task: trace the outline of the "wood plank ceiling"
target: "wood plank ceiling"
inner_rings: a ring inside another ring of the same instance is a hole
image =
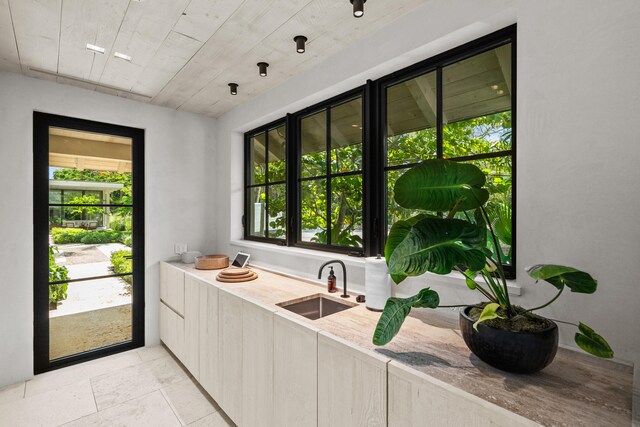
[[[14,72],[182,110],[216,117],[280,84],[334,54],[349,44],[390,23],[429,0],[371,0],[365,4],[365,16],[359,20],[353,17],[349,0],[0,0],[0,70]],[[299,34],[308,36],[307,53],[296,54],[293,37]],[[256,64],[261,61],[269,62],[268,77],[260,78]],[[240,83],[239,95],[230,97],[228,82]],[[105,54],[95,53],[86,49],[87,43],[103,47]],[[130,62],[113,56],[116,51],[133,57]]]

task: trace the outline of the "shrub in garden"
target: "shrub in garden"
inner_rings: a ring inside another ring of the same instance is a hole
[[[109,230],[102,230],[98,231],[91,231],[81,238],[80,242],[84,244],[97,244],[110,243],[121,242],[122,238],[122,233],[117,231]]]
[[[69,279],[68,274],[68,270],[66,267],[57,265],[54,258],[54,252],[58,251],[57,247],[49,246],[49,281],[52,282],[60,281]],[[49,298],[50,304],[55,304],[67,298],[67,293],[68,283],[61,283],[63,284],[49,285]]]
[[[111,260],[113,272],[117,274],[130,273],[132,272],[132,259],[127,258],[131,256],[132,252],[131,250],[119,250],[111,253]],[[126,287],[127,295],[131,293],[132,276],[123,276],[122,279],[127,283]]]

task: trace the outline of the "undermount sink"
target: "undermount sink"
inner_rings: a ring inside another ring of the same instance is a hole
[[[276,305],[312,320],[315,320],[357,306],[357,304],[340,300],[321,294],[315,294],[279,303]]]

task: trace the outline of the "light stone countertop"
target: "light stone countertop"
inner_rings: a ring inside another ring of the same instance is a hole
[[[327,294],[326,287],[253,267],[260,277],[254,281],[239,283],[223,283],[215,280],[218,271],[196,270],[193,264],[169,263],[204,281],[273,310],[278,311],[339,337],[361,348],[375,352],[529,419],[546,426],[630,426],[632,422],[633,367],[600,359],[575,351],[560,348],[552,364],[539,373],[527,375],[511,374],[494,369],[474,356],[466,346],[456,324],[428,309],[414,310],[392,342],[382,347],[373,346],[372,337],[380,314],[366,309],[365,304],[316,320],[310,320],[277,306],[278,303],[317,293]],[[339,296],[342,283],[338,283],[339,293],[329,295]],[[355,294],[349,301],[355,303]]]

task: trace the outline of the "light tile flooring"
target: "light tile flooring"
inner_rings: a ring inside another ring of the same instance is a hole
[[[0,427],[71,426],[150,426],[157,427],[170,426],[225,427],[234,425],[218,406],[197,384],[187,371],[161,346],[134,350],[39,375],[28,381],[6,387],[0,389]]]

